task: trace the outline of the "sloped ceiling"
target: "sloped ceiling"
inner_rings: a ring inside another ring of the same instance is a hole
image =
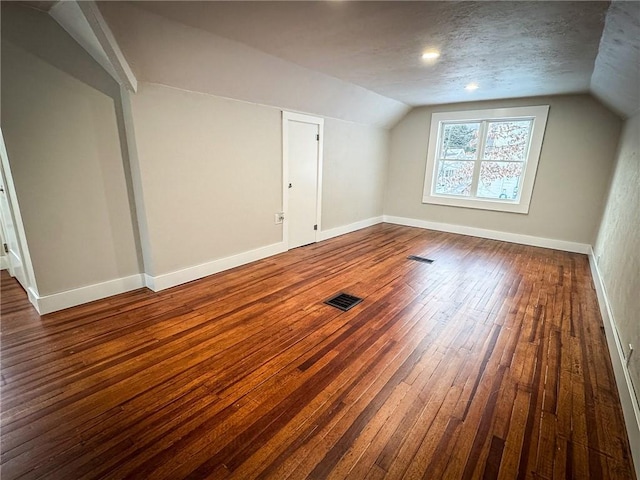
[[[23,6],[27,6],[44,12],[48,12],[52,8],[60,1],[58,0],[24,0],[20,2]]]
[[[475,100],[587,91],[604,24],[607,2],[400,2],[201,2],[185,7],[185,2],[142,2],[141,7],[177,21],[235,40],[310,69],[320,71],[413,106],[457,102],[467,99],[464,86],[473,81],[482,87],[473,95]],[[426,48],[434,48],[442,52],[441,58],[431,66],[422,61],[421,54]]]
[[[302,112],[384,127],[389,127],[405,115],[410,108],[405,104],[355,84],[291,62],[236,41],[156,15],[134,5],[117,2],[105,2],[100,7],[129,63],[139,79],[184,89]]]
[[[88,23],[87,23],[78,3],[74,2],[46,2],[48,7],[49,14],[77,41],[114,79],[119,80],[118,76],[111,61]],[[45,2],[35,2],[40,4]]]
[[[629,116],[639,109],[640,99],[638,76],[640,53],[639,2],[566,2],[562,1],[480,2],[302,2],[238,1],[216,2],[144,2],[104,2],[99,5],[135,71],[142,79],[208,93],[383,126],[391,125],[412,106],[461,102],[474,100],[591,92],[617,112]],[[420,56],[427,48],[442,52],[436,62],[425,62]],[[480,86],[475,92],[466,91],[464,87],[472,81]]]
[[[640,108],[640,1],[614,1],[607,12],[606,22],[591,82],[591,90],[601,101],[616,111],[626,116],[630,116],[638,112]]]

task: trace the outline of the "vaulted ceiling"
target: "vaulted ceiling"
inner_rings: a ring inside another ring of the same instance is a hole
[[[240,42],[280,58],[361,86],[412,106],[457,102],[465,100],[528,96],[587,91],[605,21],[608,4],[603,2],[277,2],[258,2],[251,4],[243,2],[199,2],[186,7],[183,2],[142,2],[140,7],[171,19]],[[423,50],[439,50],[442,56],[431,64],[422,60]],[[471,95],[463,89],[471,81],[481,87]]]
[[[635,114],[640,106],[640,2],[490,1],[473,2],[391,1],[246,2],[242,1],[144,1],[136,2],[99,2],[100,8],[138,78],[202,92],[385,126],[393,123],[411,107],[417,106],[491,99],[591,92],[623,117]],[[439,51],[439,59],[427,61],[420,58],[425,51]],[[472,92],[464,88],[471,82],[479,87]]]

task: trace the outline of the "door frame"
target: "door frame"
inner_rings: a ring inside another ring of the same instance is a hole
[[[317,155],[317,184],[316,207],[316,218],[315,222],[317,229],[314,234],[316,243],[318,240],[321,229],[322,191],[323,152],[324,130],[324,118],[286,111],[282,111],[282,146],[283,156],[282,171],[283,175],[282,180],[283,194],[282,192],[284,218],[283,223],[283,242],[287,251],[289,248],[289,228],[288,217],[289,195],[288,183],[289,171],[289,122],[292,121],[317,125],[319,137]]]
[[[10,257],[8,253],[4,251],[4,245],[0,245],[3,249],[0,253],[0,270],[7,270],[12,277],[15,276],[12,262],[10,261]],[[0,207],[0,230],[2,243],[6,243],[8,246],[8,242],[6,228],[6,221],[2,212],[2,210]],[[4,178],[3,170],[0,168],[0,175]],[[6,183],[3,179],[2,181],[2,186]],[[6,189],[6,185],[4,188]]]
[[[35,305],[37,310],[37,299],[39,295],[35,279],[32,261],[26,240],[26,235],[22,218],[20,211],[16,192],[3,135],[1,128],[0,131],[0,162],[2,170],[3,179],[5,186],[9,209],[14,225],[20,256],[25,274],[25,280],[27,284],[23,286],[27,292],[30,302]],[[8,259],[9,263],[12,260]]]

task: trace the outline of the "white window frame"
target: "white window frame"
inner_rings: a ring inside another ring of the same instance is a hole
[[[432,113],[423,195],[423,203],[527,214],[528,213],[547,121],[549,105],[541,106],[516,107],[467,111]],[[489,199],[475,196],[474,186],[477,186],[480,164],[483,159],[485,134],[487,122],[499,120],[532,120],[532,127],[529,140],[529,147],[524,163],[524,172],[521,179],[517,199]],[[457,195],[435,193],[438,160],[437,156],[440,148],[441,140],[440,136],[442,124],[452,122],[481,122],[481,134],[477,157],[474,168],[474,180],[470,198]]]

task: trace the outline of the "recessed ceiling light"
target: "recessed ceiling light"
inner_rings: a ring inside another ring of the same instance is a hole
[[[474,91],[478,89],[479,87],[480,86],[476,83],[470,83],[464,87],[468,91]]]
[[[423,52],[422,59],[429,60],[434,60],[440,57],[440,53],[436,51],[429,51],[424,53]]]

